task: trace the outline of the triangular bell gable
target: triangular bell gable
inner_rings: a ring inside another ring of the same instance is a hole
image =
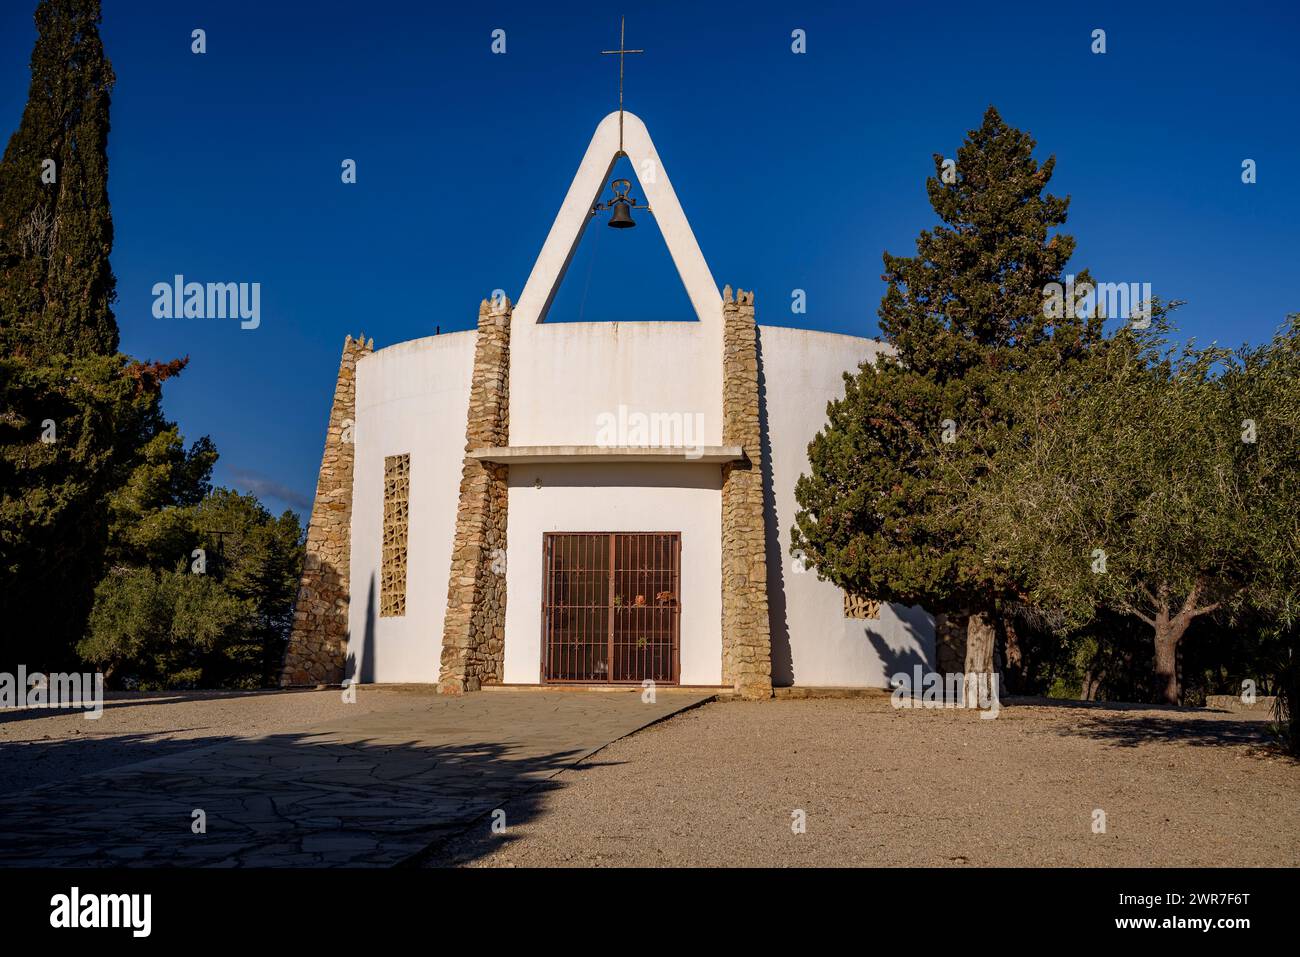
[[[605,117],[598,126],[540,252],[513,313],[514,326],[528,327],[544,319],[589,222],[591,209],[605,190],[620,152],[620,113],[614,112]],[[720,328],[722,298],[644,123],[634,114],[622,112],[622,149],[639,175],[641,187],[700,323]]]

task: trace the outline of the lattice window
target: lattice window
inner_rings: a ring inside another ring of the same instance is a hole
[[[409,454],[387,456],[384,461],[384,499],[380,605],[380,617],[404,616],[406,604],[407,551],[408,532],[410,472]]]
[[[852,619],[865,619],[874,620],[879,618],[880,604],[878,600],[852,595],[846,592],[844,596],[844,617]]]

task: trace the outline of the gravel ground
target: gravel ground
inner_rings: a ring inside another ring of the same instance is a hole
[[[1300,765],[1271,749],[1260,717],[1189,710],[1029,704],[1005,708],[995,721],[959,710],[894,710],[884,697],[711,703],[622,739],[526,798],[506,805],[507,833],[493,836],[486,821],[431,855],[434,866],[983,865],[1215,866],[1300,865]],[[102,719],[86,720],[80,712],[0,711],[0,761],[7,793],[244,736],[299,732],[343,716],[408,708],[427,686],[361,688],[356,705],[345,705],[337,690],[245,693],[125,694],[109,696]],[[806,833],[792,833],[792,811],[806,813]],[[1096,810],[1105,812],[1105,833],[1092,832]]]
[[[299,732],[332,719],[399,707],[409,702],[411,694],[430,695],[428,686],[360,687],[355,706],[343,703],[340,690],[253,691],[249,692],[121,693],[106,694],[102,718],[86,719],[84,712],[29,709],[0,710],[0,761],[6,793],[73,778],[190,749],[222,743],[233,738],[285,732]]]
[[[1022,704],[1004,709],[995,721],[959,710],[896,710],[881,696],[863,699],[711,703],[621,740],[553,780],[560,785],[535,799],[525,821],[507,804],[507,833],[493,837],[486,822],[441,848],[430,864],[472,866],[926,866],[1159,866],[1298,865],[1300,856],[1300,765],[1271,749],[1261,718],[1187,710]],[[806,812],[806,833],[792,832],[792,812]],[[1095,812],[1105,813],[1105,833],[1094,833]]]

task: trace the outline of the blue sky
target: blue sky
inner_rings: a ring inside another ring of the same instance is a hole
[[[1151,283],[1155,295],[1188,301],[1176,318],[1184,334],[1223,343],[1265,340],[1288,312],[1300,310],[1297,188],[1289,180],[1300,150],[1298,6],[1121,3],[859,4],[752,3],[486,4],[104,0],[103,37],[116,74],[109,167],[123,349],[142,358],[192,357],[185,374],[167,385],[166,410],[190,439],[211,434],[221,453],[217,482],[261,493],[272,510],[310,505],[342,338],[363,331],[380,345],[473,326],[479,300],[498,287],[517,297],[598,120],[617,105],[617,59],[598,54],[617,45],[619,13],[628,15],[628,46],[648,51],[627,61],[626,107],[645,119],[717,282],[756,289],[759,322],[875,335],[882,252],[911,253],[917,232],[935,223],[923,189],[934,151],[950,156],[990,103],[1059,160],[1052,191],[1072,196],[1069,230],[1079,241],[1074,264],[1102,280]],[[550,318],[690,318],[689,304],[648,214],[633,231],[590,228]],[[197,281],[261,282],[261,324],[153,318],[151,286],[178,273]],[[0,7],[0,132],[7,140],[26,102],[34,0],[6,0]],[[190,53],[192,29],[207,30],[208,53]],[[358,161],[358,183],[341,184],[342,159]],[[791,290],[807,290],[807,314],[791,314]],[[1107,53],[1090,53],[1092,29],[1106,29]],[[1241,161],[1257,161],[1258,183],[1241,184]],[[791,53],[793,29],[806,30],[807,54]],[[492,32],[506,30],[506,55],[491,53]]]

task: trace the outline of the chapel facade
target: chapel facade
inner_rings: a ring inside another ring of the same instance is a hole
[[[477,328],[375,348],[372,340],[347,338],[344,345],[307,540],[307,554],[282,681],[287,685],[356,682],[435,682],[443,693],[464,693],[492,684],[665,684],[726,688],[764,698],[777,686],[887,687],[893,673],[934,666],[934,621],[925,611],[847,597],[790,553],[795,481],[808,468],[806,446],[824,423],[826,404],[843,393],[842,375],[874,360],[885,347],[874,339],[756,324],[753,293],[717,288],[644,123],[631,113],[615,112],[600,122],[517,303],[501,296],[480,304]],[[641,184],[696,314],[681,321],[545,323],[546,313],[619,156],[657,172]]]

